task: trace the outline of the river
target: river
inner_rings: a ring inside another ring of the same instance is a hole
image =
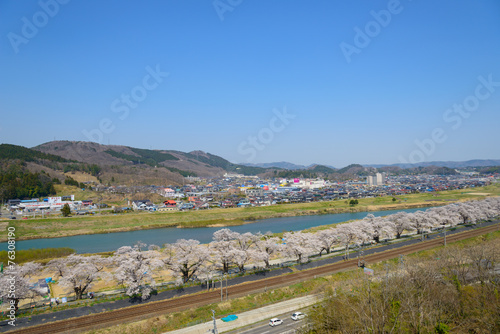
[[[122,246],[132,246],[138,241],[148,244],[162,245],[166,243],[173,243],[180,239],[196,239],[203,243],[209,243],[212,239],[212,234],[222,227],[181,228],[170,227],[164,228],[123,232],[74,236],[66,237],[25,240],[16,242],[16,250],[67,247],[74,249],[78,253],[91,253],[113,251]],[[264,233],[269,231],[275,233],[287,231],[297,231],[318,226],[339,223],[351,220],[363,219],[369,212],[376,216],[386,216],[400,211],[413,212],[419,210],[423,210],[427,208],[365,212],[347,213],[305,216],[274,218],[266,219],[243,225],[227,227],[232,230],[241,233],[250,232],[255,233],[260,232]],[[3,241],[0,245],[0,250],[7,250],[7,243]]]

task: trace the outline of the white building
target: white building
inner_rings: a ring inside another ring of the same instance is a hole
[[[376,175],[377,185],[384,185],[386,182],[386,174],[384,173],[377,173]]]
[[[377,186],[386,184],[386,173],[376,173],[376,175],[374,176],[368,176],[367,178],[367,182],[369,186]]]
[[[326,184],[325,180],[321,179],[315,179],[317,180],[309,179],[294,179],[292,184],[292,182],[289,183],[294,187],[296,187],[304,189],[315,189],[324,188]]]

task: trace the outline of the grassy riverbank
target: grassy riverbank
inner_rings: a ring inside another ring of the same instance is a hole
[[[359,199],[359,204],[351,207],[345,200],[292,204],[286,204],[261,207],[201,210],[201,211],[153,213],[146,212],[121,214],[114,215],[110,214],[61,218],[14,220],[0,222],[4,226],[1,230],[6,231],[6,225],[14,226],[16,230],[16,240],[59,237],[88,234],[106,233],[170,227],[176,227],[233,226],[268,218],[353,212],[388,210],[392,210],[444,205],[457,201],[476,200],[483,199],[488,196],[500,196],[500,184],[495,184],[486,187],[433,193],[407,195],[398,197],[393,201],[393,196]],[[2,233],[0,241],[6,241],[7,233]]]

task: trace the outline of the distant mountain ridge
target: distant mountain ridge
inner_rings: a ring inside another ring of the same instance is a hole
[[[302,170],[314,168],[317,166],[322,166],[327,167],[331,169],[338,169],[334,167],[329,165],[313,164],[307,165],[309,166],[295,164],[293,163],[282,161],[282,162],[260,163],[241,163],[242,165],[249,166],[267,168],[277,168],[291,170]]]
[[[16,164],[33,172],[44,172],[62,181],[72,173],[93,173],[101,183],[111,185],[184,184],[184,177],[190,176],[209,177],[221,177],[228,172],[247,175],[259,175],[263,177],[296,178],[311,178],[322,177],[334,180],[346,180],[356,176],[361,178],[380,172],[387,172],[393,175],[414,175],[418,174],[447,175],[457,174],[455,168],[478,167],[474,170],[483,173],[500,173],[500,160],[472,160],[460,162],[429,162],[418,164],[368,165],[352,164],[339,169],[326,165],[314,164],[307,166],[290,163],[285,161],[268,163],[244,164],[235,164],[219,156],[198,150],[189,152],[184,152],[173,150],[150,150],[118,145],[103,145],[91,142],[75,141],[52,141],[30,148],[7,144],[0,145],[0,170]]]
[[[243,174],[255,175],[266,171],[266,168],[246,166],[234,164],[223,158],[206,152],[200,151],[184,152],[173,150],[156,150],[142,149],[118,145],[103,145],[91,142],[75,141],[53,141],[33,147],[33,149],[45,153],[60,156],[66,159],[82,162],[109,166],[122,165],[130,166],[135,165],[145,165],[153,168],[164,167],[174,173],[178,173],[184,176],[201,176],[206,177],[221,176],[227,172],[237,172]]]
[[[335,169],[340,172],[350,166],[374,168],[393,167],[405,168],[428,167],[432,166],[439,167],[455,168],[476,167],[500,166],[500,160],[490,159],[472,159],[474,160],[460,161],[438,161],[426,162],[411,164],[398,163],[396,164],[355,164],[344,167],[340,169],[329,165],[318,164],[304,165],[300,165],[284,161],[267,163],[242,163],[242,165],[267,168],[273,167],[291,170],[303,170],[313,168],[316,166],[324,166],[333,169]]]
[[[377,168],[386,167],[414,168],[419,167],[427,167],[431,166],[453,168],[479,167],[500,166],[500,160],[488,159],[472,159],[474,160],[460,161],[440,161],[424,162],[412,164],[405,164],[401,163],[395,164],[366,164],[362,166]]]
[[[282,162],[261,163],[241,163],[242,165],[254,167],[269,168],[277,168],[290,170],[305,169],[307,168],[307,166],[294,164],[294,163],[287,162],[282,161]]]

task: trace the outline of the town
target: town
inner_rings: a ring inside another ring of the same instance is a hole
[[[9,199],[5,208],[11,218],[41,218],[53,215],[59,215],[62,207],[68,203],[73,215],[95,214],[103,212],[121,213],[135,211],[165,212],[172,211],[204,210],[214,208],[222,208],[266,206],[290,203],[303,203],[321,201],[352,200],[385,196],[393,196],[394,201],[403,202],[406,194],[438,192],[448,190],[474,188],[488,185],[499,177],[498,175],[482,176],[472,173],[463,173],[455,175],[398,175],[392,176],[385,173],[377,173],[373,176],[340,182],[334,182],[320,178],[312,179],[295,178],[289,179],[262,179],[256,176],[248,176],[226,173],[223,177],[206,179],[198,177],[185,177],[186,184],[182,186],[174,186],[162,187],[153,185],[147,186],[114,186],[92,185],[87,189],[98,194],[106,193],[119,194],[129,197],[136,193],[147,193],[160,195],[164,200],[155,202],[147,198],[138,200],[127,200],[125,205],[120,206],[89,200],[75,200],[75,195],[32,199]]]

